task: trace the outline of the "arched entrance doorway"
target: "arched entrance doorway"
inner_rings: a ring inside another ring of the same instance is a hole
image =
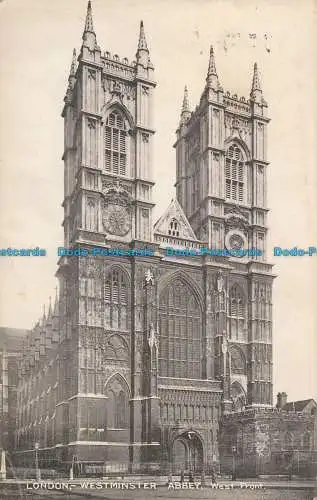
[[[174,474],[178,474],[182,471],[187,472],[200,473],[203,468],[203,446],[200,437],[193,431],[186,431],[175,438],[172,444],[171,455],[172,453],[172,468]]]

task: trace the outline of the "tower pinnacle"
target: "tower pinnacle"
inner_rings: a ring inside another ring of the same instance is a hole
[[[87,47],[90,51],[100,50],[97,44],[95,31],[94,30],[92,14],[92,10],[91,1],[89,0],[88,2],[87,11],[84,30],[83,33],[82,37],[83,41],[83,47]]]
[[[189,117],[191,116],[190,108],[189,104],[188,91],[187,85],[186,84],[184,90],[184,94],[181,112],[181,122],[182,124],[186,122]]]
[[[251,90],[250,95],[251,99],[258,102],[262,101],[262,91],[259,76],[257,63],[255,62],[254,64],[253,77]]]
[[[87,32],[95,33],[94,30],[93,26],[92,11],[91,0],[88,1],[88,2],[86,18],[84,31],[84,35]]]
[[[140,26],[140,31],[138,45],[138,53],[140,50],[144,50],[148,52],[149,52],[148,49],[145,34],[143,21],[141,19]]]
[[[214,53],[213,46],[211,45],[210,49],[210,53],[208,71],[206,79],[207,87],[217,90],[219,86],[219,82],[217,73],[216,69]]]
[[[74,47],[73,52],[71,67],[70,72],[70,77],[74,77],[76,73],[76,61],[77,63],[76,56],[76,50]]]
[[[254,68],[252,86],[251,93],[255,91],[256,90],[262,91],[259,78],[258,69],[257,63],[255,61],[254,66]]]
[[[138,46],[136,54],[137,68],[137,74],[141,76],[143,73],[143,76],[148,76],[148,70],[155,70],[150,60],[149,51],[145,35],[143,20],[140,23],[139,39],[138,42]]]

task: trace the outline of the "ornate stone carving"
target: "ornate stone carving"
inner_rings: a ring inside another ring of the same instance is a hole
[[[92,79],[95,80],[96,78],[96,71],[91,69],[88,69],[88,79]]]
[[[118,180],[116,183],[110,185],[105,189],[103,191],[103,207],[102,218],[104,229],[110,234],[120,236],[124,236],[130,231],[132,222],[131,221],[131,213],[132,197],[124,188]]]
[[[144,282],[145,286],[150,285],[154,286],[154,276],[150,269],[147,269],[144,276]]]

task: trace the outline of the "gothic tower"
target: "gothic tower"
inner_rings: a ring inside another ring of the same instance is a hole
[[[64,247],[80,249],[87,254],[76,257],[61,253],[57,275],[60,283],[61,352],[59,361],[60,385],[57,410],[57,422],[64,423],[56,430],[66,461],[77,457],[81,460],[97,459],[124,464],[140,461],[144,455],[148,456],[155,440],[151,429],[156,425],[154,384],[146,376],[155,371],[155,343],[153,333],[154,316],[144,311],[144,306],[140,304],[147,258],[105,256],[106,251],[130,251],[137,247],[152,246],[152,140],[154,133],[152,126],[152,98],[155,85],[153,78],[154,68],[151,62],[143,24],[141,20],[135,61],[100,51],[94,27],[91,4],[89,0],[81,47],[78,58],[74,50],[63,112],[65,134],[64,161]],[[144,301],[152,301],[150,288],[144,290]],[[98,446],[92,448],[91,441],[98,441]]]
[[[272,266],[266,262],[267,208],[266,192],[268,163],[266,154],[267,148],[267,103],[264,99],[259,78],[257,64],[254,65],[252,85],[249,100],[223,91],[217,72],[213,48],[211,47],[206,83],[198,105],[194,112],[190,111],[187,87],[185,91],[176,144],[176,189],[177,197],[198,239],[206,244],[209,248],[234,250],[255,248],[260,252],[242,257],[230,256],[222,270],[223,274],[225,296],[223,309],[214,312],[222,317],[221,326],[215,322],[213,327],[216,346],[215,370],[224,380],[224,401],[245,399],[245,405],[272,405],[272,317],[271,304],[272,282]]]

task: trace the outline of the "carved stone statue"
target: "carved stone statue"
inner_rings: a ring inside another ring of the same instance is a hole
[[[154,277],[149,268],[145,273],[145,278],[144,276],[145,282],[145,286],[150,285],[154,285]]]
[[[222,293],[224,285],[224,280],[223,275],[221,271],[219,271],[217,275],[217,279],[216,283],[217,285],[217,289],[218,293]]]
[[[158,343],[155,332],[154,328],[153,323],[151,323],[148,337],[148,343],[151,350],[151,352],[154,346],[157,348]]]

